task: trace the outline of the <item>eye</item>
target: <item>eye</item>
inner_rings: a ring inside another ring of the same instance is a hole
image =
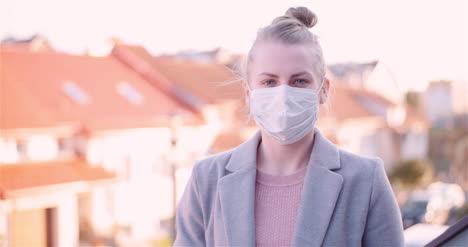
[[[266,86],[274,86],[275,82],[274,80],[270,79],[263,81],[262,85],[263,84]]]
[[[309,83],[309,81],[304,79],[297,79],[293,81],[293,85],[302,86],[304,86]]]

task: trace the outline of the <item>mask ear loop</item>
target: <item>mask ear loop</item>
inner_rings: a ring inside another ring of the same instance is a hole
[[[250,113],[250,104],[251,104],[250,100],[252,92],[251,88],[250,87],[248,82],[247,81],[245,82],[248,92],[249,90],[249,97],[248,95],[249,100],[249,104],[248,102],[249,108],[249,112],[247,118],[246,124],[250,122],[252,119],[252,117]]]
[[[319,99],[319,105],[320,103],[320,97],[322,88],[324,84],[325,78],[325,76],[322,80],[320,85],[316,92],[317,92],[317,96]]]
[[[320,85],[318,89],[317,89],[320,94],[320,92],[321,88],[322,89],[325,79],[326,78],[323,78]]]
[[[245,82],[247,88],[250,94],[252,91],[252,89],[250,87],[248,82]]]

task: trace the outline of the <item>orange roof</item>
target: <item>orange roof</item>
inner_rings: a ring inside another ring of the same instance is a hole
[[[64,119],[58,116],[58,112],[54,112],[38,102],[38,98],[33,95],[31,91],[26,89],[21,83],[8,83],[5,79],[6,76],[3,70],[0,75],[0,110],[0,129],[27,128],[34,127],[39,128],[52,126],[57,124],[57,119]],[[4,61],[2,56],[1,58],[2,62]]]
[[[235,75],[224,65],[211,63],[203,63],[172,57],[154,57],[146,51],[143,47],[118,44],[114,47],[113,54],[126,64],[131,67],[144,74],[151,70],[159,76],[153,76],[153,80],[147,80],[161,88],[170,87],[190,93],[195,100],[204,103],[217,103],[226,100],[236,99],[241,99],[243,95],[242,86],[238,83],[227,83],[236,79]],[[175,93],[175,97],[179,96]]]
[[[216,103],[228,99],[232,99],[237,100],[243,96],[242,88],[239,82],[231,82],[236,79],[234,74],[222,65],[214,64],[202,64],[187,60],[178,60],[175,58],[160,58],[154,57],[152,62],[153,66],[175,83],[193,93],[207,103]]]
[[[7,193],[12,191],[37,187],[75,182],[84,181],[93,181],[105,179],[111,179],[115,177],[114,174],[100,167],[90,167],[85,161],[79,160],[73,160],[71,161],[53,161],[29,163],[9,164],[8,165],[0,164],[0,199],[4,199],[7,197]]]
[[[320,114],[326,117],[333,117],[338,120],[342,120],[352,118],[371,117],[375,116],[370,112],[355,99],[351,90],[347,90],[346,88],[342,87],[335,86],[332,90],[330,96],[326,105],[321,105]],[[325,109],[327,104],[329,109]]]
[[[81,122],[91,130],[102,129],[149,127],[167,124],[168,117],[177,114],[182,115],[187,122],[196,123],[201,122],[201,116],[193,114],[191,110],[151,87],[138,74],[124,66],[113,57],[104,57],[76,56],[52,52],[43,52],[11,51],[3,49],[0,53],[1,75],[0,105],[2,112],[0,118],[0,128],[4,129],[19,128],[31,128],[49,126],[53,123],[74,122]]]
[[[394,104],[385,98],[373,92],[367,91],[363,89],[358,89],[345,85],[333,84],[331,88],[331,92],[328,104],[329,108],[327,111],[326,106],[322,105],[321,104],[320,115],[324,117],[332,117],[338,120],[342,120],[346,119],[355,118],[378,117],[379,116],[369,110],[359,99],[361,98],[365,98],[386,106],[394,106]]]

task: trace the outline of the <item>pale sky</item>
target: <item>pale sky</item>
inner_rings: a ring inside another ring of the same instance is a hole
[[[78,1],[64,0],[0,0],[0,39],[10,36],[24,38],[36,33],[44,35],[57,50],[81,53],[88,47],[98,47],[105,43],[112,37],[117,37],[128,43],[143,45],[153,54],[170,53],[188,49],[201,50],[222,47],[234,52],[245,53],[251,44],[259,27],[269,24],[274,17],[281,15],[291,6],[306,6],[318,15],[318,24],[310,30],[319,36],[327,63],[356,61],[365,62],[376,59],[384,63],[394,74],[400,86],[404,89],[423,90],[429,80],[442,79],[468,81],[468,0],[391,0],[387,1],[369,0],[324,0],[306,1],[240,0],[232,1],[210,0],[187,1],[175,0],[131,0],[126,1],[112,0],[82,0]]]

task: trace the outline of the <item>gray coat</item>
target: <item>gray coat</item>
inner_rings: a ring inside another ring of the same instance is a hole
[[[308,168],[304,180],[304,187],[292,244],[294,246],[389,246],[394,247],[403,246],[403,231],[401,215],[382,163],[381,159],[360,156],[340,149],[324,137],[316,127],[314,142]],[[195,163],[191,176],[178,205],[176,213],[177,233],[174,246],[255,246],[254,204],[256,169],[256,152],[261,136],[258,131],[253,138],[233,149],[204,159]]]

